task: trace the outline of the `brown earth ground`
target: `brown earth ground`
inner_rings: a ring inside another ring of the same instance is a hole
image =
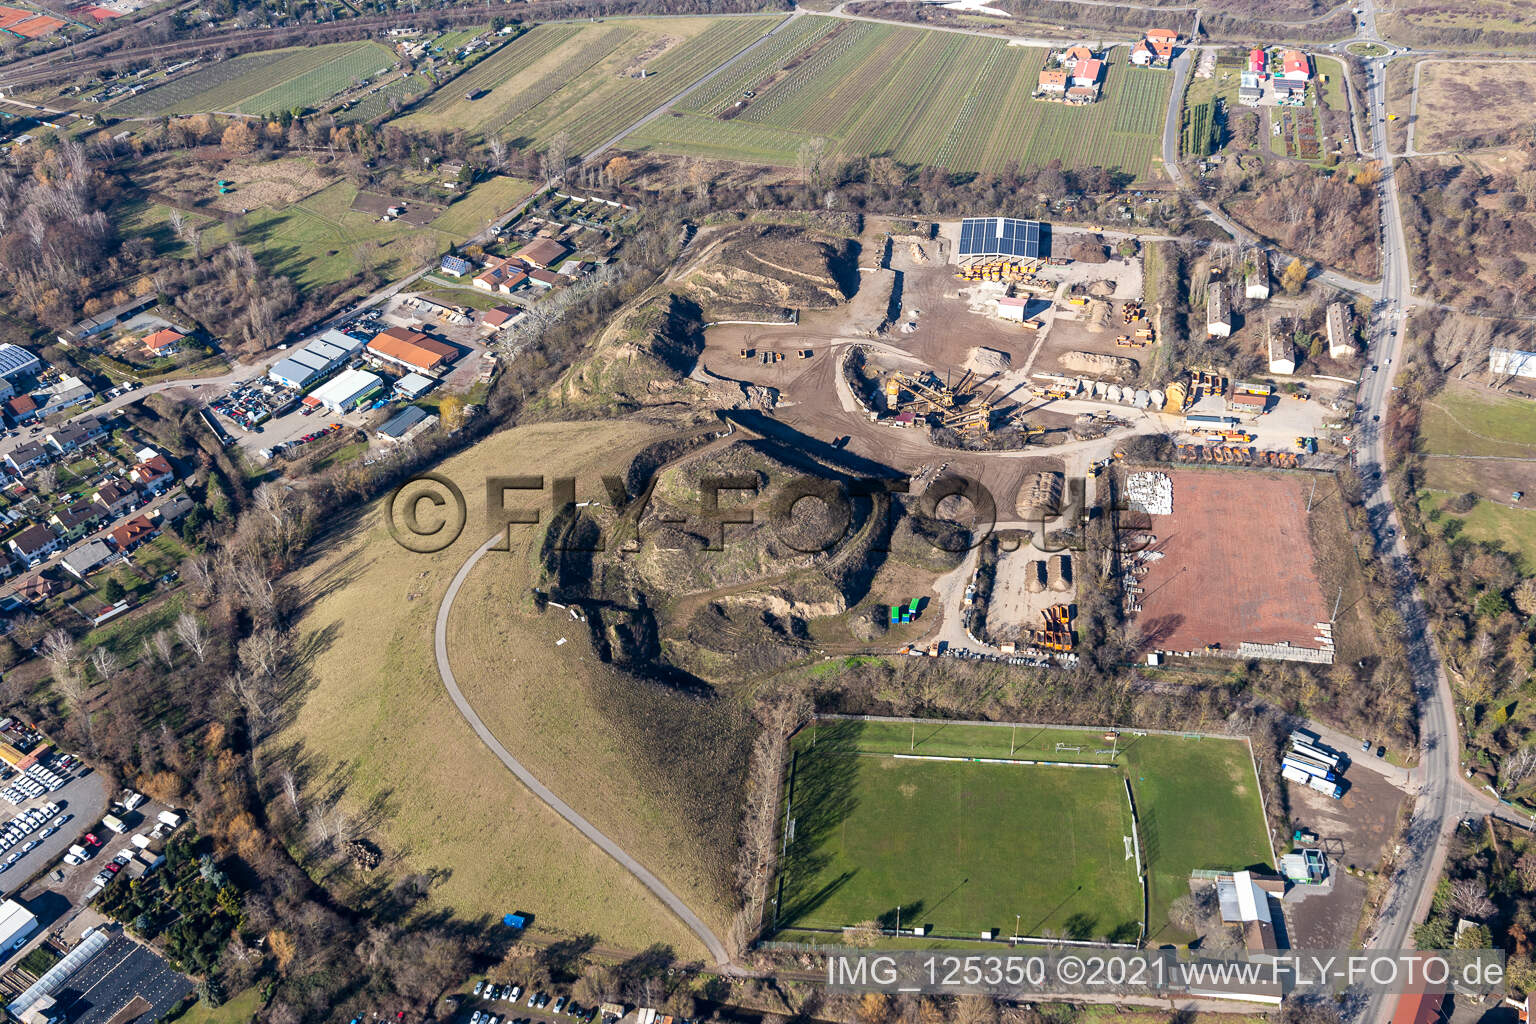
[[[1348,771],[1349,786],[1339,800],[1302,786],[1287,784],[1291,805],[1291,819],[1299,826],[1315,832],[1328,855],[1335,880],[1332,893],[1311,895],[1301,901],[1287,901],[1287,916],[1292,929],[1290,947],[1298,949],[1343,949],[1357,946],[1362,922],[1361,909],[1367,893],[1367,883],[1361,876],[1347,873],[1345,868],[1377,869],[1394,834],[1404,797],[1382,777],[1361,767]]]
[[[1536,63],[1487,61],[1473,62],[1428,61],[1419,73],[1420,80],[1414,140],[1416,150],[1427,152],[1453,150],[1470,138],[1515,129],[1527,124],[1529,99],[1536,94]]]
[[[1412,45],[1472,46],[1478,43],[1484,32],[1507,37],[1498,39],[1501,50],[1520,45],[1519,34],[1532,36],[1524,45],[1536,44],[1536,9],[1526,0],[1395,0],[1390,4],[1378,5],[1377,28],[1384,38]]]
[[[233,213],[265,207],[279,208],[299,201],[331,184],[335,180],[322,175],[308,159],[288,158],[269,161],[234,159],[213,169],[167,157],[146,159],[134,176],[136,183],[147,191],[165,196],[173,205],[185,208],[197,206]],[[234,182],[234,192],[220,196],[216,183],[220,178]]]
[[[1179,470],[1167,472],[1173,482],[1173,515],[1151,517],[1154,546],[1166,556],[1154,562],[1144,580],[1143,611],[1135,618],[1149,646],[1176,651],[1196,651],[1211,643],[1233,650],[1243,641],[1315,647],[1316,623],[1328,617],[1314,570],[1314,555],[1306,527],[1307,483],[1300,477],[1266,475],[1255,471]]]

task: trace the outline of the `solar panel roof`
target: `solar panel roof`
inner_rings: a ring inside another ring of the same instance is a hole
[[[962,221],[960,246],[958,254],[961,258],[975,256],[1008,256],[1026,259],[1040,258],[1049,256],[1050,229],[1047,223],[1010,218],[968,218]]]

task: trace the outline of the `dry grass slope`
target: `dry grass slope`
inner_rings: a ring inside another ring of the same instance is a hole
[[[622,455],[661,430],[637,425],[547,424],[504,431],[444,465],[440,471],[460,484],[470,506],[466,531],[448,550],[431,556],[406,553],[391,540],[378,507],[336,538],[300,579],[312,603],[298,630],[312,647],[312,688],[291,722],[272,742],[273,755],[295,744],[308,763],[306,797],[316,801],[339,789],[339,808],[372,826],[372,835],[401,872],[444,871],[429,905],[465,916],[498,915],[517,908],[535,913],[539,928],[559,933],[592,932],[625,948],[666,941],[686,956],[703,953],[695,938],[635,881],[523,788],[474,736],[448,698],[435,669],[432,635],[439,602],[455,571],[486,536],[483,481],[490,474],[551,473],[550,458],[558,458],[558,472],[621,470]],[[494,617],[470,588],[466,613],[456,615],[455,663],[476,698],[495,704],[489,686],[502,687],[516,702],[483,710],[514,751],[527,754],[506,714],[525,709],[536,696],[561,708],[579,682],[570,671],[586,654],[571,659],[560,669],[528,652],[549,650],[536,623],[533,643],[518,640],[518,662],[502,657],[507,620]],[[631,832],[669,835],[676,823],[643,801],[624,803],[598,797],[597,792],[634,793],[611,775],[612,789],[566,790],[573,777],[563,774],[553,787],[581,810],[590,807],[600,824],[626,836],[626,824],[613,815],[632,814]],[[482,584],[523,564],[510,555],[490,557],[475,579]],[[660,863],[652,865],[690,901],[699,897],[685,878]],[[591,729],[597,763],[613,766],[602,748],[614,744],[601,727]]]

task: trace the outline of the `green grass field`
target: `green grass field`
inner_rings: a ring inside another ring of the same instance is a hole
[[[317,105],[355,82],[393,66],[398,58],[383,44],[361,41],[253,53],[216,62],[168,83],[110,105],[113,116],[128,117],[211,112],[273,113],[296,107]]]
[[[1423,488],[1416,497],[1426,521],[1442,531],[1449,530],[1454,537],[1490,544],[1512,555],[1523,572],[1536,573],[1536,510],[1510,507],[1495,501],[1481,500],[1469,512],[1457,514],[1445,509],[1446,504],[1456,495],[1451,492]]]
[[[517,145],[542,147],[558,134],[567,134],[573,154],[593,147],[618,134],[780,23],[782,17],[739,18],[611,19],[585,24],[553,24],[536,27],[483,61],[405,116],[401,124],[427,129],[458,128],[503,134]]]
[[[633,149],[792,166],[804,141],[816,137],[827,139],[838,153],[889,156],[906,163],[938,165],[957,171],[1000,171],[1010,160],[1037,167],[1058,158],[1069,167],[1104,166],[1145,180],[1158,151],[1170,80],[1168,73],[1129,67],[1125,48],[1112,50],[1101,101],[1083,108],[1030,99],[1046,55],[1043,49],[1009,46],[1002,40],[867,23],[831,24],[832,19],[804,18],[690,96],[669,116],[656,119],[624,140]],[[737,116],[725,121],[719,116],[748,91],[758,93]]]
[[[837,928],[874,919],[891,924],[897,903],[905,907],[904,922],[930,924],[939,933],[971,937],[990,927],[1008,933],[1017,923],[1025,933],[1134,941],[1141,916],[1141,897],[1132,862],[1125,860],[1124,837],[1130,835],[1130,814],[1123,781],[1129,777],[1140,815],[1140,836],[1148,871],[1149,942],[1178,938],[1166,919],[1169,904],[1186,891],[1194,869],[1236,869],[1272,861],[1255,772],[1246,744],[1234,739],[1121,734],[1119,761],[1109,769],[914,761],[869,755],[917,754],[1109,763],[1100,732],[962,724],[823,721],[798,733],[791,813],[796,825],[782,873],[780,927]],[[1056,743],[1083,748],[1058,752]]]
[[[394,101],[398,99],[403,105],[429,91],[434,85],[427,77],[419,74],[412,74],[407,76],[394,79],[357,100],[346,109],[337,113],[337,120],[343,123],[362,123],[383,117],[395,111]]]
[[[1536,416],[1532,416],[1532,405],[1528,400],[1501,396],[1469,388],[1448,387],[1430,401],[1425,408],[1420,428],[1421,448],[1426,453],[1458,455],[1496,455],[1523,458],[1536,457]]]
[[[497,176],[475,184],[468,193],[450,206],[432,222],[432,228],[445,233],[458,240],[469,238],[482,229],[493,219],[509,210],[533,192],[539,186],[535,182],[511,177]]]

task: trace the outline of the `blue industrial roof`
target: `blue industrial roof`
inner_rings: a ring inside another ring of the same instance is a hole
[[[1048,223],[1008,218],[968,218],[962,221],[960,243],[957,255],[962,258],[977,256],[1008,256],[1025,259],[1048,257],[1050,246],[1050,227]]]
[[[407,406],[378,428],[378,433],[391,438],[399,438],[430,415],[426,410],[416,406]]]

